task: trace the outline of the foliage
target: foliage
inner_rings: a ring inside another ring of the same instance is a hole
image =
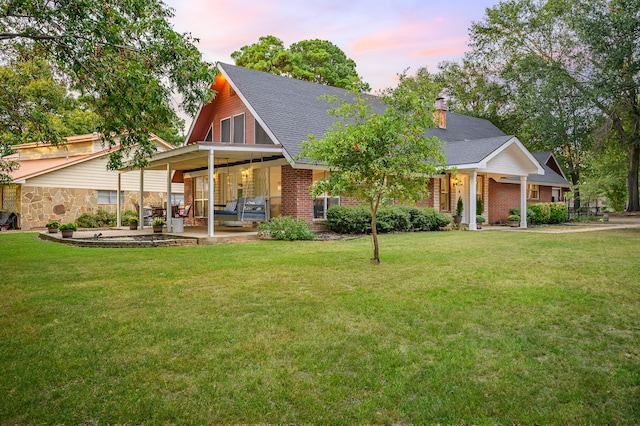
[[[479,196],[476,200],[476,214],[481,215],[482,215],[484,211],[484,207],[482,198],[480,197]]]
[[[149,140],[149,133],[172,126],[178,119],[172,105],[176,94],[180,95],[183,109],[193,116],[202,103],[211,99],[210,85],[215,76],[215,68],[202,61],[200,53],[193,44],[196,40],[189,35],[176,33],[169,22],[174,13],[164,3],[153,0],[135,0],[124,2],[113,0],[77,0],[44,2],[19,0],[0,4],[0,46],[8,58],[42,58],[54,67],[53,74],[67,81],[71,90],[80,94],[100,116],[99,132],[107,145],[114,146],[119,135],[120,148],[112,153],[108,167],[115,170],[123,165],[123,158],[130,155],[133,166],[145,166],[148,156],[155,152],[155,144]],[[46,140],[59,141],[61,137],[52,129],[45,129]],[[40,136],[33,142],[44,140]]]
[[[139,221],[139,219],[137,216],[133,215],[122,216],[122,224],[125,225],[138,225]]]
[[[378,208],[383,201],[393,199],[410,202],[427,198],[429,178],[443,169],[445,163],[440,141],[434,137],[425,137],[425,130],[434,126],[434,106],[436,87],[426,76],[408,77],[402,73],[398,86],[393,89],[387,89],[379,99],[355,93],[350,101],[333,97],[327,98],[338,106],[329,110],[330,114],[339,118],[319,140],[314,134],[303,145],[299,158],[325,165],[332,171],[328,178],[320,179],[312,188],[313,194],[331,193],[337,195],[347,195],[358,201],[367,203],[372,212],[371,226],[374,250],[373,263],[380,263],[377,237],[376,218]],[[377,112],[384,105],[384,112]]]
[[[457,203],[456,206],[456,216],[461,216],[463,211],[463,202],[462,197],[458,197]]]
[[[557,224],[565,222],[568,215],[568,209],[565,203],[561,202],[557,202],[555,203],[541,203],[531,204],[527,206],[527,219],[530,224]]]
[[[155,227],[161,227],[165,225],[165,221],[163,219],[159,218],[155,218],[152,222],[152,226]]]
[[[476,223],[482,223],[486,222],[486,219],[481,215],[477,215],[476,218]]]
[[[244,46],[238,51],[233,52],[231,56],[235,61],[236,65],[254,69],[274,74],[336,87],[366,91],[370,90],[369,85],[361,81],[356,71],[356,65],[354,61],[348,58],[341,49],[329,41],[316,39],[302,41],[292,44],[288,50],[282,41],[274,35],[260,37],[258,42],[251,45]]]
[[[513,104],[511,109],[520,114],[519,136],[532,148],[553,151],[563,162],[576,191],[575,198],[579,207],[579,185],[583,183],[580,175],[584,171],[583,156],[592,150],[594,141],[603,144],[620,144],[627,152],[627,172],[628,210],[640,210],[638,187],[640,160],[640,112],[638,91],[640,87],[640,56],[638,52],[638,36],[640,0],[509,0],[488,9],[484,20],[473,24],[470,31],[471,49],[464,64],[470,63],[492,82],[498,85],[501,96]]]
[[[279,216],[273,218],[269,221],[258,225],[259,233],[260,236],[270,236],[275,239],[288,241],[301,240],[313,240],[315,236],[308,223],[301,219],[288,216]]]
[[[55,221],[50,221],[44,226],[47,228],[58,228],[60,227],[60,223],[59,222],[54,220]]]
[[[378,213],[377,223],[379,232],[403,232],[436,231],[448,225],[451,220],[449,216],[436,211],[432,208],[426,207],[394,206],[384,206]],[[333,205],[327,211],[327,226],[331,231],[343,234],[367,234],[371,232],[371,210],[365,206],[341,206]]]
[[[80,215],[77,219],[78,225],[84,228],[99,228],[103,227],[114,226],[116,223],[117,218],[115,213],[109,212],[103,209],[97,209],[96,213],[91,213],[87,212]]]
[[[521,218],[519,215],[515,214],[511,214],[507,217],[507,221],[517,221],[519,222]]]
[[[65,223],[60,225],[58,229],[61,231],[69,230],[73,231],[77,231],[78,227],[79,226],[75,223],[71,222],[69,223]]]

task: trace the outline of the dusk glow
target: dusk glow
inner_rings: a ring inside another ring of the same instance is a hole
[[[422,66],[436,72],[438,63],[448,60],[459,60],[467,49],[468,29],[472,22],[482,21],[486,8],[497,5],[499,0],[476,0],[424,1],[402,0],[389,5],[368,1],[310,1],[302,2],[290,0],[243,0],[231,2],[212,2],[208,0],[166,0],[167,5],[175,9],[175,16],[172,20],[177,31],[190,33],[201,41],[197,44],[207,61],[234,63],[229,54],[243,46],[257,42],[260,36],[274,35],[283,41],[287,47],[292,43],[309,39],[323,39],[334,43],[356,62],[358,72],[374,91],[395,85],[397,74],[408,68],[410,74]]]

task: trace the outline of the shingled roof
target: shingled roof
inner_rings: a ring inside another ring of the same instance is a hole
[[[330,95],[349,100],[352,96],[348,90],[303,81],[227,64],[218,63],[219,69],[265,129],[275,137],[274,143],[281,145],[289,158],[294,158],[299,153],[302,142],[308,139],[309,133],[321,138],[330,126],[338,120],[326,112],[334,106],[324,99],[318,99],[323,95]],[[487,120],[460,114],[453,112],[447,112],[446,129],[432,128],[426,131],[427,136],[435,136],[445,142],[444,150],[447,165],[453,166],[478,164],[514,139]],[[375,105],[375,110],[382,111],[385,107],[378,101]],[[305,160],[296,160],[297,163],[305,163]]]

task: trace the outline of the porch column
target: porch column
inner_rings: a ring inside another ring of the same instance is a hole
[[[520,176],[521,191],[520,210],[521,213],[520,228],[527,228],[527,205],[526,201],[527,189],[527,176]]]
[[[121,172],[118,172],[117,177],[117,204],[116,202],[117,208],[116,216],[117,220],[116,225],[117,227],[121,227],[122,225],[121,210],[122,206],[121,203]]]
[[[143,195],[144,189],[144,169],[141,168],[140,171],[140,178],[139,176],[140,181],[139,188],[140,188],[139,199],[139,221],[140,229],[144,229],[144,209],[143,211],[144,199]]]
[[[469,191],[469,221],[468,230],[477,230],[476,219],[476,202],[477,170],[475,170],[470,174]]]
[[[213,177],[214,173],[214,152],[211,148],[209,152],[208,163],[208,180],[209,184],[208,189],[208,236],[213,238],[214,234],[214,181]]]
[[[167,232],[172,232],[172,219],[171,196],[171,168],[170,164],[167,164],[167,175],[166,208],[166,212]]]

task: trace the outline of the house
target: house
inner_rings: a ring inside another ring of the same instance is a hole
[[[319,97],[326,94],[342,97],[349,96],[345,90],[288,78],[226,64],[218,64],[219,74],[211,87],[218,93],[213,100],[201,108],[190,128],[184,146],[171,151],[157,154],[151,160],[147,170],[166,170],[168,181],[184,183],[185,203],[193,207],[185,225],[208,224],[209,235],[213,236],[216,209],[242,197],[264,196],[271,216],[286,215],[301,218],[312,224],[317,224],[325,218],[328,205],[350,203],[348,199],[329,196],[312,198],[308,186],[329,173],[326,167],[297,158],[302,143],[311,134],[321,137],[336,118],[326,112],[332,105]],[[488,121],[447,111],[446,104],[438,99],[436,110],[438,127],[426,132],[446,142],[445,151],[448,171],[432,179],[429,187],[432,197],[420,203],[451,214],[459,197],[464,201],[463,222],[474,230],[476,213],[481,214],[490,222],[504,221],[511,207],[526,209],[527,203],[560,200],[569,185],[552,155],[536,156],[529,152],[516,137],[507,135]],[[485,207],[483,212],[476,212],[476,198],[481,198]],[[521,227],[526,227],[526,215],[522,215]]]
[[[83,212],[94,213],[99,209],[116,212],[118,204],[118,189],[120,181],[120,205],[122,209],[135,209],[140,203],[140,174],[109,171],[106,167],[111,150],[104,147],[98,133],[68,137],[65,146],[55,146],[45,143],[30,143],[13,146],[17,152],[3,158],[19,163],[19,168],[10,174],[14,184],[0,186],[0,211],[16,212],[18,217],[17,226],[24,230],[44,227],[48,221],[68,222],[75,221]],[[157,171],[145,171],[143,176],[145,187],[142,205],[164,205],[166,201],[166,184],[165,174]],[[173,204],[181,204],[183,200],[183,184],[174,184],[171,191]],[[167,151],[175,147],[154,135],[150,138],[156,145],[159,152]]]

